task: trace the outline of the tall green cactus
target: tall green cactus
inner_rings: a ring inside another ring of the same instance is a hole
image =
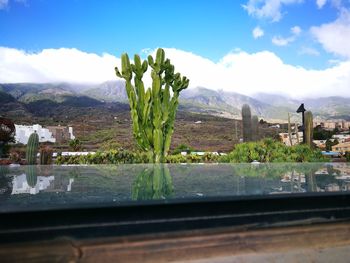
[[[251,120],[252,124],[252,140],[254,141],[258,141],[259,137],[259,121],[258,116],[254,115]]]
[[[308,146],[313,147],[313,116],[311,111],[306,111],[305,114],[305,134],[306,139],[305,141]]]
[[[122,62],[121,73],[116,66],[115,70],[118,77],[125,79],[126,83],[126,90],[129,101],[133,126],[133,133],[138,145],[141,150],[148,152],[151,158],[156,163],[164,162],[164,158],[168,153],[170,146],[178,104],[178,100],[180,92],[188,87],[190,81],[185,77],[181,77],[180,73],[175,73],[174,68],[169,59],[165,59],[165,53],[163,49],[158,49],[156,55],[155,62],[152,56],[148,56],[148,60],[142,61],[138,55],[134,55],[134,64],[130,63],[128,55],[124,53],[121,58]],[[152,87],[145,90],[144,84],[142,79],[148,68],[148,64],[152,69],[151,73],[152,83]]]
[[[36,164],[37,155],[38,151],[39,141],[39,137],[37,133],[35,132],[31,134],[28,141],[26,149],[26,161],[28,165],[31,165]]]
[[[252,126],[251,115],[251,111],[249,105],[245,104],[242,107],[242,114],[243,132],[243,141],[246,142],[252,141]]]

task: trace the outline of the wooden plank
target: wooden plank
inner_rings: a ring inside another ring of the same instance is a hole
[[[281,262],[347,262],[350,257],[350,223],[338,223],[334,224],[323,224],[294,227],[279,227],[266,229],[250,230],[235,228],[228,228],[149,235],[94,239],[77,241],[66,239],[35,243],[9,244],[0,246],[0,262],[7,262],[168,262],[172,261],[187,262]]]

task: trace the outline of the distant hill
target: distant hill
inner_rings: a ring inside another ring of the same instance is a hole
[[[77,117],[84,108],[95,109],[104,109],[110,112],[117,109],[128,110],[128,102],[123,81],[109,81],[96,85],[88,85],[65,83],[52,83],[42,84],[30,83],[8,84],[0,84],[0,114],[5,115],[10,113],[15,114],[52,116],[56,114],[64,114],[65,110]],[[185,89],[180,96],[180,110],[197,113],[202,113],[233,118],[241,118],[241,108],[243,104],[249,104],[252,110],[252,114],[258,115],[259,117],[270,120],[286,120],[288,112],[292,113],[292,118],[300,118],[295,112],[300,103],[305,103],[306,109],[313,111],[315,117],[326,119],[338,118],[349,119],[350,113],[350,98],[337,97],[315,98],[300,100],[293,99],[286,96],[275,94],[259,93],[252,96],[246,96],[238,93],[219,90],[213,90],[202,87]]]
[[[301,103],[304,103],[306,109],[312,111],[314,115],[314,117],[318,117],[324,119],[335,119],[339,118],[344,119],[350,119],[350,98],[346,98],[338,96],[315,98],[307,98],[298,100],[289,98],[285,96],[272,94],[262,93],[259,93],[252,96],[260,101],[264,101],[276,109],[293,113],[296,115],[295,112]]]

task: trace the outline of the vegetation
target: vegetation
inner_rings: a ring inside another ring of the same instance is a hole
[[[98,152],[94,154],[90,154],[82,156],[58,156],[55,163],[59,165],[64,164],[123,164],[146,163],[150,163],[154,161],[149,158],[148,154],[144,152],[133,152],[119,148],[121,149],[112,150],[105,152]],[[184,156],[180,154],[173,155],[169,155],[165,157],[164,162],[169,163],[204,163],[219,162],[219,156],[211,153],[206,153],[201,156],[193,154],[188,154]]]
[[[0,158],[8,152],[8,143],[13,142],[15,142],[14,135],[15,137],[15,126],[13,122],[9,119],[5,118],[0,118]]]
[[[172,154],[175,155],[180,154],[182,152],[191,153],[189,152],[195,151],[193,148],[185,144],[181,144],[179,145],[173,150]]]
[[[82,146],[82,144],[80,140],[76,138],[74,139],[69,141],[69,146],[73,151],[77,151],[81,150]]]
[[[118,68],[116,68],[116,73],[118,77],[125,79],[126,83],[126,89],[130,106],[133,125],[133,134],[140,149],[149,154],[155,163],[163,162],[168,153],[170,147],[176,113],[178,105],[178,101],[180,92],[188,87],[190,81],[185,77],[181,77],[180,73],[175,74],[174,68],[169,59],[165,59],[165,53],[163,49],[158,49],[155,61],[152,56],[148,56],[148,61],[142,61],[138,55],[134,55],[134,64],[131,63],[127,54],[122,54],[122,69],[121,74]],[[148,65],[152,68],[151,76],[152,78],[152,88],[145,89],[142,79],[145,72],[147,71]],[[131,83],[133,78],[134,84]]]
[[[335,132],[330,130],[325,130],[319,125],[315,127],[313,133],[313,139],[316,140],[324,140],[331,139]]]
[[[35,132],[31,134],[28,140],[26,151],[26,161],[28,165],[32,165],[36,164],[37,155],[38,151],[39,141],[39,137],[37,133]]]
[[[267,139],[257,142],[252,142],[244,143],[236,145],[235,149],[230,153],[226,156],[222,158],[222,161],[228,162],[241,163],[239,162],[248,163],[253,161],[266,162],[322,162],[326,160],[322,155],[320,151],[311,149],[308,145],[297,145],[289,147],[280,142],[275,141],[271,139]]]

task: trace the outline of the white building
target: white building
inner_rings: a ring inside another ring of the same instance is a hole
[[[337,139],[339,143],[343,143],[350,139],[350,135],[348,134],[336,134],[332,136],[333,139]]]
[[[302,132],[298,132],[298,137],[297,134],[294,132],[291,133],[292,144],[295,145],[300,144],[303,140],[303,134]],[[290,140],[289,138],[289,134],[287,133],[279,133],[280,138],[281,138],[283,143],[288,146],[291,146]]]
[[[36,124],[32,126],[20,125],[15,125],[16,132],[15,139],[17,143],[27,144],[29,139],[30,135],[35,132],[38,134],[39,138],[39,142],[50,142],[55,143],[56,139],[53,137],[52,132],[38,124]]]

